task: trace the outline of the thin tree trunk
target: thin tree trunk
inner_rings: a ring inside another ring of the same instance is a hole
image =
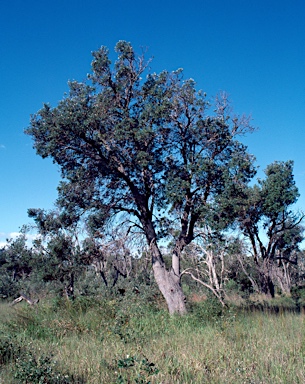
[[[73,301],[75,297],[74,292],[74,285],[75,279],[74,272],[71,272],[70,276],[70,280],[68,286],[65,286],[65,294],[67,299],[72,299]]]
[[[238,255],[237,254],[237,259],[239,262],[241,266],[244,273],[251,283],[252,285],[253,290],[256,292],[260,292],[260,289],[257,283],[246,270],[242,261],[242,257]]]

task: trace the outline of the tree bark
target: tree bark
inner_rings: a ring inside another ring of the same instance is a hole
[[[275,288],[271,275],[271,267],[269,261],[270,260],[264,259],[261,268],[261,292],[265,294],[266,296],[270,298],[274,298],[275,296]]]
[[[166,301],[170,315],[179,314],[181,315],[186,313],[185,297],[183,293],[182,288],[173,271],[171,269],[170,271],[166,270],[165,265],[161,265],[157,262],[153,264],[153,268],[155,279],[160,290]]]
[[[274,284],[270,276],[264,276],[262,284],[262,293],[264,293],[267,297],[272,298],[276,297],[275,296],[275,289]]]
[[[163,258],[157,245],[154,240],[150,245],[150,247],[152,254],[152,265],[155,279],[159,289],[166,301],[170,315],[177,314],[182,315],[187,312],[186,307],[186,302],[180,282],[180,275],[176,274],[174,269],[168,270],[167,271]]]
[[[39,301],[39,299],[34,300],[34,301],[30,299],[30,298],[23,294],[22,294],[10,304],[12,305],[12,306],[16,304],[17,303],[22,302],[20,301],[25,300],[28,304],[33,305],[38,303]]]

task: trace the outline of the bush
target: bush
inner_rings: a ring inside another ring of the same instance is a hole
[[[159,370],[156,368],[155,364],[150,362],[144,357],[138,358],[135,356],[128,356],[127,354],[126,358],[120,359],[117,360],[118,375],[117,377],[116,384],[127,384],[133,382],[137,384],[149,384],[150,382],[149,377],[153,375],[158,374]]]
[[[221,317],[224,313],[225,309],[219,301],[218,299],[212,297],[200,302],[198,302],[192,303],[191,306],[190,311],[191,309],[191,314],[202,326],[202,323],[213,322]]]
[[[302,286],[296,286],[291,289],[291,296],[295,302],[296,305],[298,310],[304,312],[305,308],[305,286],[301,285]]]
[[[1,332],[0,337],[0,365],[4,365],[11,362],[16,360],[19,355],[20,357],[21,351],[22,353],[22,348],[16,337],[9,335],[5,335],[5,334]]]
[[[57,364],[52,358],[52,356],[43,355],[36,357],[30,350],[17,359],[16,358],[14,378],[18,380],[19,383],[38,384],[68,384],[73,383],[72,379],[67,375],[63,374],[57,370]]]

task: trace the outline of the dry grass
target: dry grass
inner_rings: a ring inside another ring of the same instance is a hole
[[[279,384],[305,384],[304,364],[305,360],[304,317],[298,314],[284,313],[279,315],[262,313],[234,314],[230,313],[216,317],[211,316],[211,320],[203,319],[195,313],[182,318],[170,318],[166,312],[147,309],[135,306],[129,312],[120,310],[119,303],[111,304],[109,308],[90,308],[89,310],[76,312],[65,310],[56,312],[46,309],[42,310],[43,316],[35,313],[36,328],[49,326],[49,333],[30,331],[24,321],[19,336],[38,353],[53,353],[61,369],[78,378],[83,378],[83,383],[136,383],[136,378],[142,377],[143,383],[190,383]],[[149,375],[138,363],[128,367],[120,367],[118,362],[131,356],[147,360],[158,368],[158,374]],[[7,369],[0,374],[3,382],[9,383],[12,377]],[[16,329],[16,324],[21,324],[15,321],[11,329]],[[23,315],[29,318],[29,310]],[[112,307],[113,313],[107,313]]]

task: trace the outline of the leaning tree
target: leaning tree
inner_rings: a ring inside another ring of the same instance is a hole
[[[93,54],[92,73],[86,82],[69,82],[70,93],[54,108],[47,104],[32,118],[26,133],[32,136],[37,153],[44,158],[49,157],[61,168],[62,180],[59,186],[59,204],[74,219],[81,216],[86,217],[91,226],[100,231],[111,221],[115,225],[127,217],[129,224],[144,234],[150,250],[152,266],[156,282],[166,301],[170,314],[186,312],[185,299],[181,286],[180,264],[181,252],[196,238],[196,228],[217,216],[217,197],[223,194],[236,196],[253,175],[252,156],[247,153],[246,148],[236,138],[251,129],[247,118],[234,116],[229,108],[226,97],[217,97],[214,109],[209,113],[209,105],[203,93],[196,91],[193,79],[183,80],[181,69],[173,72],[148,73],[148,64],[142,55],[136,55],[130,43],[120,40],[115,47],[118,57],[113,65],[110,60],[108,50],[103,46]],[[172,257],[171,267],[167,269],[161,249],[171,235]]]

